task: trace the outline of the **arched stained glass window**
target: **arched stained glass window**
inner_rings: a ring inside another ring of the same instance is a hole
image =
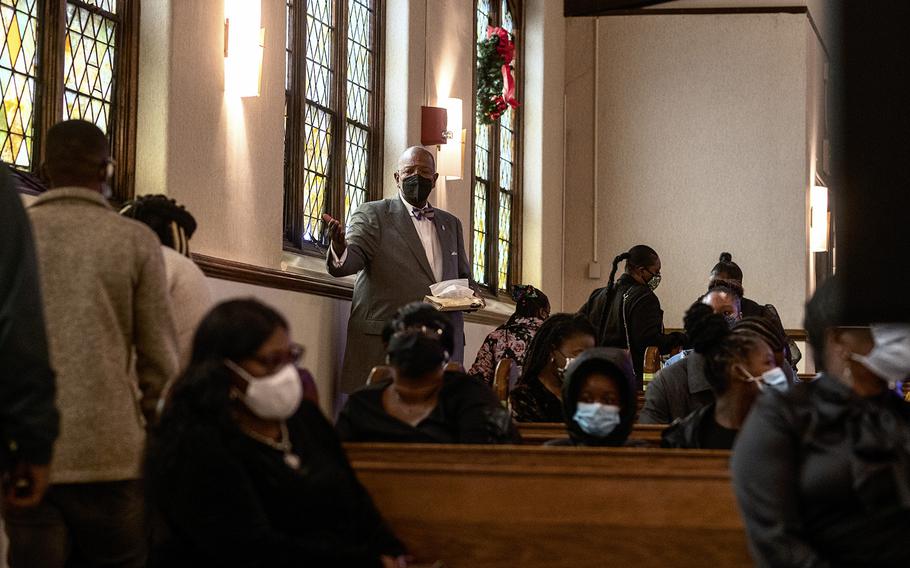
[[[286,0],[288,22],[285,151],[285,246],[292,250],[315,252],[326,244],[322,215],[326,213],[346,221],[354,209],[367,200],[378,197],[378,149],[381,145],[381,134],[378,122],[381,99],[377,86],[381,67],[378,58],[381,1],[376,0]]]
[[[109,132],[114,91],[116,40],[117,27],[119,23],[115,0],[66,1],[66,31],[64,47],[64,96],[63,119],[82,119],[92,122],[105,132]]]
[[[520,110],[509,107],[493,125],[480,124],[475,111],[472,217],[472,268],[473,278],[494,293],[506,291],[517,277],[519,261],[514,242],[519,230],[520,162]],[[520,26],[519,3],[515,0],[476,0],[475,21],[475,44],[486,38],[487,26],[500,26],[512,34],[516,43],[515,77],[517,90],[520,99],[522,40]]]
[[[3,45],[0,54],[0,92],[3,98],[3,117],[0,121],[0,160],[20,169],[29,170],[32,165],[36,108],[39,25],[39,9],[38,0],[1,0],[0,5],[0,20],[3,26]]]
[[[114,182],[115,200],[126,200],[132,196],[135,165],[135,142],[139,16],[138,0],[0,0],[0,21],[3,27],[3,45],[0,54],[0,91],[3,97],[3,115],[0,119],[0,160],[21,171],[34,172],[40,163],[44,133],[57,121],[77,118],[93,122],[109,135],[112,154],[117,164]]]

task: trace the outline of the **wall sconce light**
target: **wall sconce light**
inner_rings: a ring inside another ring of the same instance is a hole
[[[230,95],[240,97],[257,97],[260,93],[260,88],[265,30],[261,27],[261,0],[224,0],[225,22],[224,54],[225,60],[225,92]]]
[[[810,252],[823,252],[828,250],[828,189],[823,186],[815,185],[811,187],[810,194]]]
[[[425,106],[421,106],[421,145],[427,146],[434,145],[441,145],[447,143],[446,131],[447,127],[447,108]]]
[[[440,146],[437,158],[438,162],[437,172],[448,180],[462,180],[464,151],[465,131],[462,127],[463,111],[463,101],[458,98],[449,98],[444,101],[447,119],[444,135],[447,140],[445,144]]]

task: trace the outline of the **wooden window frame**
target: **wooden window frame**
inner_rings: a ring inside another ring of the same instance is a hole
[[[511,286],[521,282],[523,186],[523,115],[521,106],[513,109],[516,119],[513,137],[515,146],[513,168],[512,215],[510,230],[511,252],[509,262],[509,277],[504,290],[500,289],[498,279],[499,260],[498,256],[500,184],[499,164],[500,158],[500,127],[498,119],[491,127],[488,169],[490,181],[488,185],[486,223],[487,244],[486,248],[487,262],[485,267],[487,284],[477,284],[487,297],[511,301]],[[473,274],[474,226],[474,188],[476,181],[476,138],[477,80],[476,76],[477,50],[477,0],[473,0],[473,7],[472,84],[472,119],[474,123],[471,142],[471,176],[470,181],[471,199],[470,236],[469,249],[472,255],[471,264]],[[521,102],[524,91],[524,12],[521,0],[507,0],[515,22],[516,54],[515,70],[517,77],[515,89],[516,97]],[[493,19],[494,25],[502,25],[501,0],[492,0],[495,15]]]
[[[327,242],[294,242],[288,238],[288,234],[300,234],[304,225],[303,205],[305,201],[305,150],[304,138],[306,99],[305,93],[306,53],[306,0],[295,0],[293,15],[294,34],[292,51],[294,55],[290,72],[290,91],[287,95],[287,119],[285,139],[285,160],[284,205],[282,234],[283,250],[294,253],[322,257],[326,254]],[[335,41],[333,48],[334,61],[331,100],[335,110],[321,109],[331,114],[332,139],[327,178],[325,213],[339,219],[343,218],[345,195],[345,130],[349,121],[346,112],[347,51],[348,5],[351,0],[334,0]],[[367,201],[379,199],[382,195],[383,137],[385,1],[373,0],[374,23],[372,51],[370,121],[368,141]]]
[[[116,164],[112,186],[113,195],[110,201],[116,206],[132,198],[135,191],[136,143],[140,17],[140,0],[117,0],[115,47],[111,109],[108,125],[108,136],[111,147],[111,155]],[[41,174],[40,167],[46,152],[46,135],[50,127],[63,119],[65,76],[66,8],[68,1],[94,13],[108,15],[105,11],[78,0],[42,0],[38,16],[38,51],[33,150],[31,166],[20,185],[27,191],[33,193]]]

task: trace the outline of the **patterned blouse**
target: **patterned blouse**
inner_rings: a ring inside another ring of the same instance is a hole
[[[474,363],[470,370],[469,374],[478,378],[490,385],[493,383],[495,368],[498,362],[505,358],[510,358],[517,369],[515,376],[520,376],[525,357],[525,352],[531,340],[543,322],[541,318],[529,317],[520,317],[509,323],[503,324],[489,334],[478,352]]]

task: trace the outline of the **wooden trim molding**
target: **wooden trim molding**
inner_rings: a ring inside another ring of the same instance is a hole
[[[744,7],[700,8],[642,8],[642,6],[658,4],[663,2],[646,1],[636,2],[614,2],[614,7],[606,6],[611,2],[604,2],[600,5],[596,2],[587,1],[588,6],[569,6],[572,0],[567,0],[564,13],[565,17],[590,17],[668,15],[717,15],[740,14],[771,14],[776,13],[805,14],[809,12],[808,7],[804,6],[766,6]],[[672,5],[668,1],[666,5]]]
[[[353,294],[353,287],[342,281],[335,281],[330,277],[322,278],[253,265],[199,254],[193,254],[193,259],[207,277],[255,285],[265,287],[309,294],[350,301]]]
[[[353,287],[344,281],[328,276],[324,278],[291,272],[198,254],[193,254],[193,259],[207,277],[237,282],[268,288],[284,290],[350,301],[353,295]],[[491,311],[480,311],[465,314],[465,321],[476,324],[498,326],[508,319],[509,315]]]
[[[804,342],[808,341],[808,335],[806,329],[785,329],[784,331],[788,338],[789,338],[796,342]],[[665,333],[680,332],[684,332],[683,328],[665,328]]]

